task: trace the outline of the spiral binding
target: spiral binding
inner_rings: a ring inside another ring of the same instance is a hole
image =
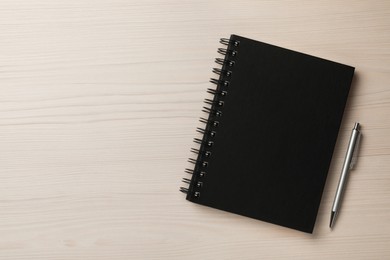
[[[216,68],[212,68],[214,69],[212,71],[217,74],[219,75],[223,75],[229,77],[231,76],[232,72],[233,71],[228,70],[224,70]]]
[[[194,138],[194,142],[200,145],[200,149],[191,148],[191,152],[197,155],[197,159],[189,158],[188,162],[194,164],[194,169],[185,169],[185,173],[192,175],[191,179],[183,177],[182,182],[189,185],[189,187],[180,187],[180,191],[187,194],[187,197],[200,198],[201,190],[204,184],[203,179],[207,174],[207,168],[209,164],[209,160],[212,156],[212,148],[214,145],[214,139],[217,134],[217,129],[221,123],[217,120],[223,116],[222,108],[225,104],[225,99],[227,95],[230,82],[229,80],[233,73],[232,68],[235,64],[235,60],[238,54],[239,41],[225,38],[221,38],[220,43],[227,46],[226,48],[218,48],[218,53],[224,55],[224,58],[216,58],[215,62],[223,67],[221,68],[215,68],[211,71],[219,76],[219,79],[211,78],[210,82],[216,85],[216,89],[209,88],[207,92],[213,95],[214,99],[208,99],[206,98],[204,102],[212,107],[205,106],[202,111],[208,114],[208,119],[201,117],[199,121],[205,124],[204,128],[198,127],[196,131],[204,136],[202,139]]]

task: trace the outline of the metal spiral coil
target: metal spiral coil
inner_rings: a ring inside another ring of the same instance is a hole
[[[206,99],[205,98],[204,103],[211,105],[214,105],[220,107],[222,107],[224,105],[224,101],[220,100],[216,100]]]
[[[206,134],[210,136],[210,137],[214,137],[216,136],[216,132],[211,130],[208,130],[201,128],[198,127],[196,131],[199,133],[204,134],[202,135]]]
[[[228,70],[224,70],[216,68],[212,68],[214,69],[212,71],[217,74],[219,75],[223,75],[229,77],[231,76],[232,72],[233,71]]]
[[[227,95],[227,91],[220,90],[210,89],[210,88],[206,91],[209,93],[215,95],[217,95],[225,97]]]
[[[197,174],[199,178],[203,178],[206,174],[206,173],[205,171],[201,171],[197,173]],[[185,172],[192,175],[194,174],[194,170],[192,170],[187,168],[186,167]]]
[[[208,125],[210,124],[214,127],[218,127],[219,125],[219,121],[206,119],[201,117],[199,120],[199,121]]]
[[[203,111],[202,109],[203,112],[211,114],[219,117],[222,116],[222,111],[214,109],[212,109],[208,107],[203,107]]]
[[[194,164],[198,166],[200,166],[204,168],[208,167],[208,162],[206,161],[196,160],[192,158],[189,158],[188,161],[189,162]]]
[[[221,86],[228,87],[229,85],[229,81],[225,80],[211,78],[210,81],[212,83],[218,85],[216,86]]]
[[[197,138],[193,138],[195,139],[193,141],[198,144],[204,145],[208,147],[212,147],[214,143],[213,141],[209,141]]]
[[[236,40],[233,40],[225,38],[221,38],[220,41],[221,44],[228,45],[226,46],[232,45],[236,47],[240,44],[240,42]]]
[[[222,48],[218,48],[218,53],[224,55],[228,54],[232,56],[236,56],[238,52],[238,51],[230,49]]]
[[[211,152],[209,151],[202,151],[199,149],[191,148],[191,152],[196,153],[194,154],[198,154],[203,153],[204,156],[208,158],[209,157],[211,156]]]
[[[230,67],[234,66],[235,62],[235,61],[227,59],[217,58],[216,57],[215,62],[218,64],[224,66],[226,65]]]
[[[183,182],[189,185],[189,187],[180,187],[180,191],[187,194],[187,199],[192,198],[200,198],[201,189],[204,185],[204,178],[206,182],[207,168],[209,164],[209,160],[212,156],[212,151],[217,133],[217,129],[220,124],[219,118],[223,117],[223,112],[222,110],[225,105],[225,99],[228,93],[228,89],[230,84],[230,79],[233,74],[233,70],[237,57],[239,54],[238,46],[240,45],[240,41],[225,38],[221,38],[220,43],[227,46],[226,48],[218,48],[217,52],[222,55],[224,55],[224,58],[216,58],[215,62],[223,67],[221,68],[213,68],[213,73],[219,75],[219,79],[211,78],[210,82],[216,85],[215,89],[210,88],[206,91],[214,97],[212,98],[207,98],[203,101],[209,106],[204,106],[202,111],[208,114],[208,118],[201,117],[199,120],[201,123],[206,124],[204,128],[199,127],[195,130],[202,135],[202,138],[194,138],[194,142],[199,145],[199,148],[191,148],[191,152],[197,155],[197,159],[189,158],[188,162],[194,164],[194,169],[185,168],[185,173],[192,175],[191,179],[189,178],[183,178]]]

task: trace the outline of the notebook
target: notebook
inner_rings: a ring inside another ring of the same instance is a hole
[[[215,60],[222,67],[213,69],[218,77],[210,80],[216,87],[208,89],[209,97],[205,99],[204,117],[200,119],[204,127],[198,128],[198,135],[194,140],[198,147],[191,149],[196,155],[188,160],[195,166],[185,171],[189,174],[183,181],[187,184],[179,189],[186,194],[186,199],[194,203],[268,222],[309,233],[313,232],[319,206],[354,72],[353,67],[235,35],[231,35],[230,39],[221,39],[220,43],[227,47],[218,49],[221,56]]]

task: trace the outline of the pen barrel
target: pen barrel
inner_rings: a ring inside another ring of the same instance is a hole
[[[349,143],[344,162],[336,193],[333,204],[332,211],[333,212],[337,212],[339,208],[342,196],[345,189],[346,182],[347,180],[350,167],[355,149],[357,145],[357,141],[360,134],[359,127],[359,123],[356,123],[353,129]]]

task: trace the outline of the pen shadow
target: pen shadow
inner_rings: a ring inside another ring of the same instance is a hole
[[[329,168],[327,180],[324,189],[315,227],[312,234],[312,238],[317,239],[321,238],[326,234],[332,231],[329,227],[332,205],[336,188],[332,189],[329,186],[337,187],[345,154],[349,139],[349,135],[340,138],[340,131],[339,133],[332,158],[331,164]],[[351,83],[351,87],[345,108],[345,112],[349,111],[357,96],[361,87],[359,74],[356,72]],[[360,155],[362,145],[364,144],[364,138],[361,133],[354,153],[355,161],[353,169],[356,168],[359,160],[356,160]],[[341,125],[340,130],[344,128],[350,128],[351,117],[350,113],[345,113]],[[348,190],[348,181],[349,177],[348,175],[346,186],[345,190]],[[337,228],[337,219],[333,228]],[[364,125],[360,125],[361,129],[364,129]],[[341,200],[340,207],[342,206],[343,200]],[[336,158],[344,158],[340,160],[336,160]]]

